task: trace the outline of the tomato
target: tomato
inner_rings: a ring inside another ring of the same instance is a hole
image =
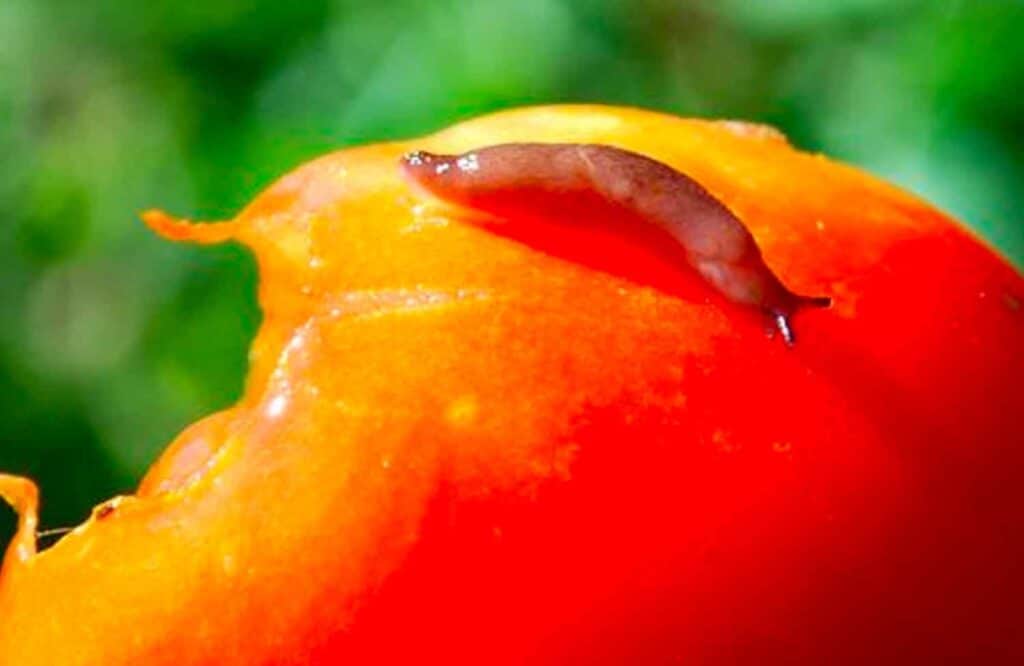
[[[88,521],[45,552],[33,553],[34,486],[12,477],[0,478],[0,490],[20,507],[24,527],[8,552],[0,580],[0,664],[533,663],[936,663],[959,657],[990,664],[1024,657],[1024,529],[1024,451],[1019,415],[1024,412],[1024,278],[958,223],[908,194],[849,167],[795,149],[773,130],[745,124],[689,120],[619,107],[562,106],[516,110],[476,119],[424,138],[341,151],[306,164],[273,185],[231,222],[195,225],[152,212],[146,219],[164,236],[197,242],[240,241],[259,259],[264,322],[252,349],[247,392],[239,404],[185,429],[148,473],[135,494],[101,504]],[[594,231],[599,225],[555,225],[543,244],[526,242],[410,190],[397,171],[398,156],[412,148],[451,153],[508,141],[596,142],[646,154],[692,176],[735,211],[754,234],[770,267],[796,292],[832,296],[834,306],[797,315],[798,344],[792,349],[766,336],[762,319],[720,298],[691,270],[659,260],[648,247]]]

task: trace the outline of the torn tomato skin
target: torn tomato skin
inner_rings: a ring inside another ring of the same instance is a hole
[[[523,109],[480,118],[414,141],[369,146],[327,155],[282,178],[231,222],[194,226],[154,213],[146,219],[165,236],[199,243],[235,239],[252,248],[260,265],[264,323],[253,345],[246,394],[238,405],[187,428],[114,512],[92,518],[43,553],[7,557],[0,578],[0,664],[531,663],[649,663],[674,659],[736,663],[920,663],[964,655],[983,663],[1011,663],[1024,652],[1016,621],[1024,614],[1024,536],[1015,528],[1024,493],[1020,432],[1024,279],[1001,257],[933,207],[855,170],[791,148],[778,134],[747,125],[688,120],[630,109],[570,106]],[[412,148],[450,154],[514,140],[605,143],[647,155],[693,177],[734,211],[752,231],[770,267],[797,291],[832,296],[832,309],[799,313],[800,343],[791,351],[767,339],[757,318],[711,294],[698,278],[614,233],[565,230],[539,250],[534,227],[476,217],[411,192],[394,166]]]

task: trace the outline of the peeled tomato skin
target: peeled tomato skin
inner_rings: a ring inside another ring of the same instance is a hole
[[[146,221],[167,238],[192,242],[241,241],[258,258],[263,324],[253,344],[246,393],[237,405],[186,428],[147,473],[135,494],[116,499],[48,550],[32,553],[33,488],[20,479],[0,476],[0,491],[24,517],[0,572],[0,664],[171,664],[534,663],[1015,663],[1024,657],[1018,622],[1024,615],[1023,455],[1019,415],[1024,411],[1024,277],[960,224],[928,205],[855,169],[795,149],[771,129],[610,107],[560,106],[520,109],[478,118],[426,137],[341,151],[310,162],[280,179],[230,222],[194,224],[152,211]],[[395,166],[410,149],[456,154],[485,145],[521,141],[601,143],[644,154],[692,177],[745,221],[772,270],[797,293],[831,295],[833,307],[797,313],[800,342],[790,350],[767,337],[760,318],[718,296],[695,274],[604,220],[564,226],[480,216],[411,190]]]

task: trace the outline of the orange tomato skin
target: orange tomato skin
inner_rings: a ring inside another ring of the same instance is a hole
[[[231,222],[190,226],[154,212],[146,219],[164,235],[201,242],[237,239],[252,248],[260,264],[264,323],[255,342],[246,395],[238,405],[187,428],[148,473],[136,494],[105,506],[47,552],[10,548],[0,578],[0,664],[609,663],[936,663],[959,658],[978,663],[1013,663],[1024,656],[1018,621],[1024,616],[1023,450],[1019,415],[1024,411],[1024,280],[1008,263],[948,218],[920,201],[848,167],[795,150],[774,132],[752,126],[681,119],[632,109],[568,106],[517,110],[477,119],[423,139],[354,149],[323,157],[284,177]],[[795,291],[833,296],[833,308],[799,314],[794,350],[766,337],[759,317],[718,297],[697,277],[624,240],[571,224],[526,238],[412,192],[398,175],[397,157],[412,148],[451,153],[508,141],[596,142],[647,154],[694,177],[746,221],[773,270]],[[28,492],[0,478],[8,497]]]

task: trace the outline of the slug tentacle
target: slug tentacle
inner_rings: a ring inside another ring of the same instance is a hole
[[[729,209],[692,178],[646,156],[605,145],[516,143],[490,146],[459,155],[438,155],[419,150],[402,157],[402,170],[409,179],[439,198],[494,214],[509,214],[511,209],[542,206],[555,209],[594,200],[613,209],[610,214],[623,213],[639,219],[676,241],[690,266],[729,300],[760,309],[772,322],[786,344],[792,346],[796,338],[790,323],[793,313],[804,308],[830,306],[831,298],[802,296],[789,291],[765,263],[760,250],[748,229]]]

